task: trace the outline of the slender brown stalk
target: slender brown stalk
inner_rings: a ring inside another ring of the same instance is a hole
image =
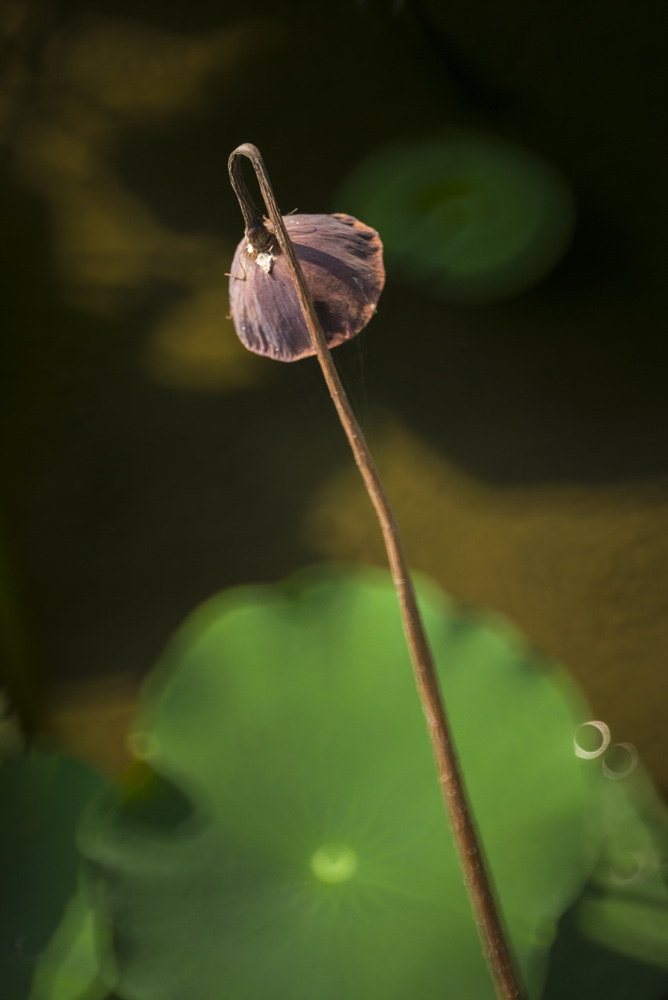
[[[229,157],[230,178],[241,205],[249,243],[256,249],[265,249],[270,238],[245,184],[241,171],[240,157],[247,157],[253,166],[276,238],[288,264],[304,318],[328,388],[380,524],[400,606],[404,630],[433,749],[440,784],[470,901],[488,966],[499,1000],[519,1000],[522,992],[474,826],[448,724],[433,658],[419,610],[396,519],[363,434],[348,400],[325,339],[299,262],[283,222],[260,152],[251,144],[242,144]]]

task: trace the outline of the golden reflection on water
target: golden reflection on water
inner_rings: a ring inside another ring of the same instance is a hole
[[[400,523],[412,568],[426,573],[467,606],[493,608],[510,619],[532,643],[562,662],[573,673],[595,710],[628,736],[656,777],[665,781],[666,767],[662,750],[665,727],[665,698],[660,696],[668,634],[663,574],[668,552],[665,505],[656,503],[650,488],[643,493],[641,484],[594,490],[576,485],[499,488],[474,479],[394,418],[378,416],[371,446]],[[385,565],[380,534],[367,498],[359,487],[357,471],[351,463],[334,470],[315,495],[304,525],[305,538],[319,557]],[[613,766],[606,756],[606,768],[626,773],[628,758]]]
[[[157,287],[172,288],[182,294],[155,317],[140,361],[149,377],[178,388],[211,390],[251,384],[265,371],[240,349],[228,320],[227,279],[235,242],[213,231],[179,232],[171,231],[117,173],[117,156],[129,128],[160,129],[184,116],[201,115],[225,92],[250,60],[276,47],[282,41],[281,27],[270,21],[247,20],[218,30],[187,35],[120,18],[85,17],[65,23],[47,42],[43,66],[35,82],[36,95],[16,131],[14,164],[21,183],[41,195],[49,203],[53,269],[65,301],[77,310],[95,318],[119,321]]]

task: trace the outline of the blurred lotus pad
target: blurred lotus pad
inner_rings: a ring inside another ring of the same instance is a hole
[[[97,962],[93,947],[92,919],[76,893],[79,859],[75,844],[75,828],[84,805],[104,784],[101,778],[81,762],[59,755],[34,751],[0,762],[0,994],[8,1000],[98,1000],[106,993],[96,980]]]
[[[224,996],[240,1000],[350,1000],[460,997],[481,1000],[494,997],[451,840],[402,632],[396,598],[388,574],[329,570],[304,572],[280,586],[233,590],[205,604],[177,635],[146,688],[132,743],[140,758],[118,796],[102,796],[81,830],[80,844],[90,863],[90,896],[113,923],[114,954],[108,980],[125,1000],[206,1000]],[[422,602],[472,799],[515,947],[533,998],[539,996],[558,919],[583,888],[600,848],[585,765],[573,752],[573,731],[583,716],[574,711],[564,672],[530,664],[522,644],[459,614],[435,588],[421,584]]]
[[[515,295],[539,280],[562,258],[572,237],[576,212],[570,190],[559,170],[537,154],[511,142],[485,133],[463,132],[438,140],[396,144],[375,151],[352,171],[337,196],[336,203],[378,230],[384,245],[388,271],[451,301],[486,301]]]

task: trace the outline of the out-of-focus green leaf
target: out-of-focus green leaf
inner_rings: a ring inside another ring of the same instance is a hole
[[[589,1000],[600,997],[610,1000],[664,1000],[668,986],[668,890],[665,879],[665,868],[668,855],[668,826],[666,809],[640,766],[622,780],[604,777],[601,757],[587,761],[586,767],[592,771],[592,794],[601,834],[601,851],[595,869],[580,898],[560,922],[559,934],[551,955],[547,986],[543,1000]]]
[[[79,840],[91,864],[89,881],[94,900],[113,919],[119,995],[129,1000],[335,1000],[381,996],[386,1000],[441,1000],[445,996],[482,1000],[494,997],[451,841],[391,583],[386,575],[311,571],[279,587],[241,589],[211,601],[182,629],[147,687],[133,741],[144,762],[117,800],[105,796],[87,818]],[[517,953],[532,996],[538,998],[558,918],[579,893],[593,865],[600,842],[587,779],[573,749],[574,726],[584,718],[562,671],[530,663],[517,646],[472,620],[463,620],[433,588],[424,585],[421,600],[470,794]]]
[[[98,979],[98,941],[99,931],[93,914],[84,897],[77,891],[68,904],[64,916],[37,963],[28,1000],[104,1000],[109,991]]]
[[[630,958],[668,970],[668,887],[666,880],[668,857],[668,812],[653,790],[645,774],[637,768],[622,783],[614,780],[604,782],[600,790],[600,815],[604,818],[603,849],[587,891],[576,911],[578,924],[582,934],[595,942]],[[664,976],[664,984],[668,986],[668,978]]]
[[[0,995],[8,1000],[24,1000],[30,993],[34,973],[76,887],[79,858],[75,844],[75,831],[83,806],[104,784],[101,778],[82,763],[61,756],[35,752],[22,757],[4,761],[0,767],[0,882],[2,901],[0,912]],[[48,995],[37,994],[32,1000],[51,1000]],[[63,995],[52,1000],[70,1000]],[[76,994],[71,994],[71,1000],[80,1000]]]
[[[389,272],[416,283],[448,299],[478,301],[502,298],[518,293],[542,278],[565,253],[573,232],[575,215],[573,198],[560,171],[534,152],[491,134],[464,131],[436,140],[397,143],[373,152],[352,171],[337,197],[337,209],[351,212],[381,232]]]

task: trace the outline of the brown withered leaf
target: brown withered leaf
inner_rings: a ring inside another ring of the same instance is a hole
[[[357,335],[372,317],[385,281],[381,241],[376,231],[348,215],[338,213],[331,215],[294,214],[283,218],[300,263],[328,344],[333,347]],[[287,362],[313,355],[314,351],[285,259],[274,237],[268,250],[257,253],[244,238],[237,247],[231,270],[230,285],[230,307],[235,329],[242,343],[252,352]],[[266,230],[273,232],[271,223],[265,221]]]

